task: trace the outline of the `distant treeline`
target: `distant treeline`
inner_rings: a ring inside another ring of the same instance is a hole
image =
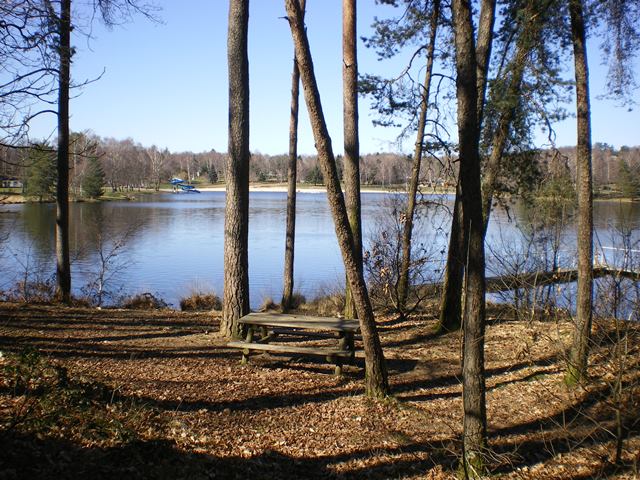
[[[130,139],[119,140],[82,133],[74,133],[71,140],[70,175],[71,193],[81,196],[85,178],[90,173],[91,160],[98,159],[104,173],[104,188],[113,191],[126,191],[142,189],[158,189],[173,177],[179,177],[194,183],[224,183],[226,154],[212,150],[208,152],[173,152],[153,146],[145,147]],[[602,143],[596,143],[593,148],[593,162],[594,184],[597,189],[615,191],[627,196],[636,196],[640,188],[640,147],[624,147],[617,149]],[[514,193],[532,187],[531,183],[552,176],[569,176],[571,180],[575,178],[575,147],[563,147],[556,150],[545,150],[531,154],[533,164],[524,180],[512,181],[517,175],[507,174],[502,189]],[[406,155],[394,153],[372,153],[361,156],[361,183],[366,186],[403,186],[409,180],[412,159]],[[34,175],[33,169],[42,167],[42,163],[35,160],[45,154],[54,155],[53,148],[45,143],[38,145],[36,153],[32,148],[5,148],[0,151],[0,176],[5,184],[12,179],[25,185]],[[250,182],[287,182],[287,155],[269,155],[256,152],[251,155]],[[456,159],[440,155],[430,156],[423,164],[422,179],[423,184],[442,187],[454,186],[457,169]],[[315,185],[323,184],[322,175],[315,155],[303,155],[298,157],[298,178],[300,182]],[[513,163],[522,171],[522,159]],[[342,160],[338,155],[338,167],[341,172]]]

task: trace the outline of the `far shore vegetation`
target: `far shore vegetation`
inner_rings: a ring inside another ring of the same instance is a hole
[[[75,133],[76,141],[90,145],[93,150],[90,155],[83,151],[72,157],[70,176],[70,199],[74,201],[119,200],[132,200],[137,194],[173,191],[170,178],[180,178],[202,190],[224,189],[224,165],[226,154],[214,151],[202,153],[173,153],[153,147],[147,148],[128,140],[124,141],[104,140],[89,134]],[[55,193],[55,176],[51,175],[50,153],[34,150],[0,149],[0,154],[8,162],[0,162],[0,199],[1,203],[53,202]],[[616,149],[606,144],[595,143],[593,151],[594,193],[595,199],[616,199],[631,201],[640,199],[640,147],[624,147]],[[497,194],[505,197],[534,195],[543,198],[551,183],[559,191],[575,182],[575,148],[566,147],[553,152],[543,150],[536,153],[535,168],[527,183],[521,183],[515,188],[506,182]],[[404,154],[377,153],[361,155],[360,177],[362,191],[407,191],[411,163]],[[250,185],[254,190],[266,189],[286,191],[286,156],[252,154],[250,166]],[[455,194],[454,170],[442,167],[422,176],[421,193]],[[315,155],[298,156],[299,176],[296,189],[324,189],[324,183]],[[341,159],[338,155],[337,161],[340,168]]]

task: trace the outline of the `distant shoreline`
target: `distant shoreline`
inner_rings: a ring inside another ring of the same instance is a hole
[[[249,184],[249,192],[287,193],[288,189],[287,185],[279,184],[275,185],[263,184]],[[361,193],[406,193],[405,189],[397,188],[361,188]],[[296,193],[326,193],[326,188],[323,186],[304,186],[296,185]],[[211,186],[195,187],[201,192],[223,192],[227,189],[225,185],[217,185],[215,186]],[[160,190],[164,192],[171,192],[174,190],[165,188]],[[437,193],[450,193],[445,191],[443,192],[434,192]]]
[[[105,194],[100,199],[70,198],[70,202],[126,201],[135,199],[136,196],[160,193],[171,193],[175,191],[169,186],[164,186],[157,191],[153,189],[144,189],[140,191],[135,190],[126,192],[111,192],[110,189],[105,189]],[[0,205],[32,203],[53,203],[53,199],[38,202],[27,198],[18,193],[8,192],[0,192]],[[249,192],[287,193],[289,187],[284,183],[272,184],[264,183],[250,183]],[[407,193],[404,184],[390,187],[362,187],[360,192],[364,194],[387,193]],[[632,203],[638,202],[638,198],[633,198],[611,195],[604,195],[594,192],[594,201],[618,201]],[[297,184],[296,193],[303,193],[322,194],[326,193],[326,187],[322,185],[309,186],[305,184]],[[423,190],[423,194],[434,195],[455,195],[455,188],[439,188],[427,187]],[[199,192],[225,192],[226,188],[225,184],[195,185]]]

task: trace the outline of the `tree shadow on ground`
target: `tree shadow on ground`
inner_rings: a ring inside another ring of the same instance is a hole
[[[39,439],[29,434],[0,435],[0,468],[5,479],[26,478],[35,480],[56,478],[61,480],[90,478],[111,480],[115,478],[140,479],[296,479],[364,478],[378,480],[425,474],[430,469],[437,465],[454,466],[457,459],[450,441],[435,442],[428,444],[415,443],[399,447],[390,447],[374,451],[364,450],[317,457],[301,457],[289,455],[275,450],[266,450],[255,455],[248,451],[223,457],[186,451],[169,440],[133,441],[122,446],[82,448],[71,442],[58,439]],[[363,465],[362,461],[375,456],[380,458],[372,466]],[[401,454],[410,454],[401,459],[396,458]],[[415,455],[419,453],[423,455],[419,460]]]
[[[110,344],[94,343],[82,343],[66,344],[63,340],[57,339],[46,340],[35,339],[17,344],[10,339],[0,336],[0,347],[5,352],[19,353],[27,345],[35,348],[44,355],[58,359],[112,359],[117,360],[182,358],[187,359],[211,359],[232,358],[236,352],[228,349],[212,346],[202,346],[190,347],[186,346],[174,347],[164,347],[160,346],[156,349],[138,347],[130,344],[120,345],[115,341]]]
[[[507,427],[490,430],[490,437],[499,439],[491,445],[492,451],[505,461],[496,469],[495,473],[506,473],[513,470],[514,464],[519,467],[532,466],[538,463],[550,461],[580,448],[594,447],[609,444],[609,452],[614,453],[615,430],[612,426],[614,413],[612,409],[594,408],[611,396],[611,388],[607,386],[593,391],[581,399],[549,416]],[[614,465],[606,458],[602,458],[590,465],[591,471],[586,475],[578,474],[566,478],[606,478],[613,473],[632,472],[638,473],[639,452],[633,464]],[[639,423],[640,411],[626,418],[627,438],[640,433],[633,430],[633,426]],[[524,439],[518,441],[508,440],[514,436]]]
[[[382,339],[384,348],[389,348],[407,346],[424,344],[442,336],[434,331],[427,333],[419,333],[403,339],[394,341],[384,341],[384,336]]]
[[[158,311],[151,312],[145,311],[143,315],[137,314],[135,310],[111,310],[79,309],[25,304],[20,306],[19,310],[9,310],[6,306],[0,314],[0,325],[7,327],[12,327],[17,329],[28,328],[36,328],[40,330],[63,330],[81,325],[89,325],[93,328],[101,328],[125,327],[138,328],[142,326],[163,328],[168,327],[210,330],[219,325],[219,315],[213,312],[209,315],[198,315],[182,313],[176,319],[174,311]],[[55,309],[55,317],[52,319],[52,309]]]
[[[455,365],[448,362],[421,362],[421,375],[394,383],[394,393],[407,394],[420,390],[461,385],[462,379],[459,365]],[[532,367],[546,367],[552,365],[557,357],[554,355],[532,361],[526,361],[511,365],[487,369],[486,374],[487,378],[521,370]],[[418,401],[426,401],[436,398],[447,398],[461,396],[461,391],[435,394],[431,393],[423,394],[403,395],[403,400]],[[536,372],[524,377],[498,383],[486,390],[499,388],[508,384],[528,380],[526,378],[548,373],[546,370],[541,372]],[[452,368],[456,368],[456,374],[444,375],[438,373]]]

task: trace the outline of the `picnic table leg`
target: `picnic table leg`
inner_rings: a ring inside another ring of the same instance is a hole
[[[248,344],[253,342],[253,338],[254,330],[252,325],[249,325],[247,330],[247,334],[245,340]],[[241,364],[244,365],[248,363],[249,355],[249,349],[244,349],[242,352]]]
[[[354,336],[353,332],[348,332],[346,335],[346,349],[350,351],[350,362],[353,364],[355,361],[355,349]]]
[[[342,364],[343,366],[342,358],[338,355],[330,354],[326,356],[326,361],[329,363],[335,363],[335,368],[334,373],[337,377],[338,376],[342,375]]]
[[[339,349],[342,350],[351,352],[351,360],[353,360],[355,353],[354,335],[353,332],[340,332],[339,337]]]
[[[339,332],[338,337],[339,338],[338,345],[339,350],[349,350],[353,351],[353,335],[349,332]],[[338,376],[342,375],[343,371],[342,369],[343,363],[341,356],[336,356],[334,361],[335,365],[335,375]]]

